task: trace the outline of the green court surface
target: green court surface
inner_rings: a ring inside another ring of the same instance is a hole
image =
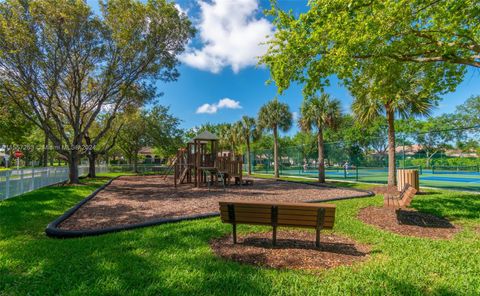
[[[459,171],[457,170],[433,171],[429,169],[420,169],[420,186],[438,188],[457,190],[480,191],[480,173],[473,171]],[[326,168],[326,174],[327,179],[356,181],[372,183],[387,183],[387,168],[379,167],[361,167],[357,168],[350,168],[346,170],[342,168]],[[312,177],[316,177],[319,171],[315,168],[308,168],[307,170],[297,167],[295,168],[283,168],[279,171],[281,175]],[[273,174],[273,170],[266,170],[256,171],[256,173],[262,173]]]

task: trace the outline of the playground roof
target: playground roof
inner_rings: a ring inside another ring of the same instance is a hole
[[[208,131],[203,131],[203,132],[194,137],[192,140],[219,140],[219,138],[214,134]]]

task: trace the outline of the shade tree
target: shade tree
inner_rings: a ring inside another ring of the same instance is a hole
[[[100,2],[100,15],[95,14],[85,1],[66,1],[44,0],[32,1],[8,0],[0,3],[0,88],[3,96],[14,102],[17,108],[22,114],[46,133],[58,152],[68,159],[70,183],[78,183],[78,163],[83,151],[83,140],[99,115],[107,109],[104,128],[90,141],[95,142],[106,135],[117,115],[130,102],[132,92],[147,90],[154,80],[173,81],[180,75],[176,68],[178,54],[182,52],[187,42],[194,32],[190,22],[185,14],[179,12],[173,3],[165,0],[150,0],[146,2],[135,0],[112,0]]]
[[[388,138],[388,185],[392,186],[396,184],[395,133],[395,117],[406,118],[421,115],[429,115],[439,99],[438,95],[454,88],[456,84],[454,80],[458,77],[450,71],[456,72],[455,68],[437,67],[433,64],[401,63],[390,59],[380,61],[363,61],[354,72],[351,79],[347,79],[346,83],[354,98],[351,108],[359,121],[367,124],[381,116],[385,116],[387,124]]]
[[[399,62],[412,62],[422,64],[431,64],[437,67],[454,67],[458,78],[462,79],[466,67],[480,67],[480,25],[477,1],[461,0],[430,1],[422,0],[385,0],[346,1],[340,0],[311,0],[308,6],[308,11],[297,16],[291,11],[284,11],[273,1],[272,8],[267,12],[272,16],[277,29],[273,37],[268,41],[269,47],[267,54],[260,61],[269,67],[272,79],[281,91],[287,89],[293,80],[305,84],[305,91],[310,94],[329,83],[330,75],[335,74],[342,79],[351,75],[358,64],[368,60],[394,59]]]
[[[137,173],[138,158],[140,150],[145,147],[153,147],[166,155],[172,155],[182,144],[182,132],[179,127],[180,120],[171,114],[168,107],[156,105],[148,109],[134,109],[123,115],[122,120],[123,126],[118,135],[118,146],[129,160],[129,163],[133,165],[133,170]]]

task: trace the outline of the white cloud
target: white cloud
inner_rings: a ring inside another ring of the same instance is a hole
[[[218,109],[217,105],[213,104],[210,104],[206,103],[202,105],[197,109],[196,113],[201,114],[205,113],[208,114],[213,114],[217,112],[218,110]]]
[[[242,108],[239,101],[236,101],[229,98],[224,98],[215,103],[212,104],[206,103],[197,108],[196,113],[199,114],[212,114],[216,113],[219,109],[238,109]]]
[[[268,37],[273,35],[273,26],[267,19],[255,17],[258,10],[258,5],[257,0],[214,0],[210,3],[199,0],[200,12],[200,19],[198,24],[199,36],[204,47],[198,48],[190,48],[181,56],[181,60],[186,64],[195,68],[216,73],[220,72],[224,68],[230,66],[235,73],[248,66],[256,65],[258,57],[264,54],[267,48],[264,44]]]
[[[299,117],[299,116],[298,112],[294,111],[293,113],[292,111],[292,117],[293,121],[297,121]]]
[[[241,108],[239,101],[236,101],[229,98],[223,98],[225,99],[221,99],[218,103],[218,108],[239,109],[240,108]]]

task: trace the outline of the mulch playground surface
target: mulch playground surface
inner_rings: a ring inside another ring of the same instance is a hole
[[[213,187],[210,192],[206,187],[194,188],[192,184],[183,184],[175,188],[172,179],[168,178],[164,180],[161,176],[123,176],[112,181],[112,183],[83,205],[68,218],[59,225],[59,229],[72,230],[96,230],[116,226],[131,225],[164,218],[174,218],[219,212],[218,200],[244,200],[300,202],[350,196],[364,196],[365,192],[342,188],[321,187],[304,184],[263,179],[254,179],[254,185],[248,186],[228,186],[225,192],[221,187]]]
[[[272,232],[258,233],[252,233],[241,236],[239,235],[237,244],[233,244],[231,235],[212,240],[210,244],[215,254],[222,258],[242,263],[266,267],[275,268],[317,270],[321,270],[343,265],[350,265],[356,262],[368,259],[370,250],[370,246],[359,244],[352,240],[337,235],[329,234],[321,234],[321,243],[319,248],[315,248],[315,232],[310,232],[297,230],[293,231],[286,230],[277,232],[277,242],[276,246],[272,246]]]

